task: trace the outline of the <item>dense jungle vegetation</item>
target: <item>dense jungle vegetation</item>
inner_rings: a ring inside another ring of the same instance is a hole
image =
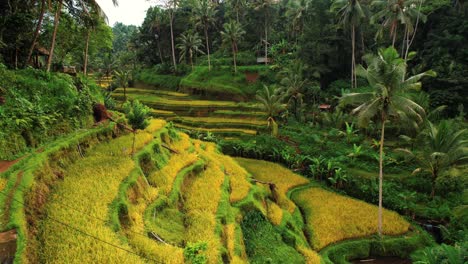
[[[108,15],[95,0],[9,0],[0,2],[0,263],[357,263],[362,259],[374,263],[468,263],[468,124],[465,116],[468,105],[468,6],[462,0],[156,0],[140,25],[108,24]]]

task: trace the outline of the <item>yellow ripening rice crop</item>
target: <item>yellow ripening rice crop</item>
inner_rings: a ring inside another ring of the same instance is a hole
[[[305,259],[305,263],[308,264],[321,264],[321,258],[319,254],[317,252],[307,248],[299,246],[297,249],[304,257]]]
[[[0,178],[0,191],[2,191],[5,187],[7,182],[6,179],[2,178]]]
[[[137,253],[150,259],[155,260],[161,263],[168,263],[175,264],[184,263],[183,249],[170,245],[160,243],[145,236],[145,232],[143,216],[148,204],[156,198],[158,194],[157,188],[152,187],[148,187],[146,194],[137,205],[131,207],[130,215],[132,224],[127,232],[127,237],[129,242]]]
[[[276,203],[269,201],[266,203],[268,204],[267,211],[267,216],[270,222],[274,224],[275,225],[280,225],[283,217],[283,211]]]
[[[267,126],[267,121],[265,120],[249,119],[235,118],[231,118],[211,117],[183,117],[183,120],[192,121],[192,122],[211,123],[215,123],[236,124],[248,124],[261,126],[263,125]]]
[[[154,132],[162,128],[166,125],[166,121],[161,119],[151,119],[150,123],[146,129],[145,130],[151,133],[152,132]]]
[[[222,186],[225,180],[225,175],[222,169],[220,161],[212,158],[216,156],[216,146],[210,142],[206,144],[195,141],[195,148],[206,161],[206,165],[205,170],[198,175],[192,177],[186,180],[183,191],[184,197],[184,208],[187,213],[187,228],[186,239],[190,242],[196,242],[203,241],[207,243],[208,247],[206,251],[206,255],[208,259],[208,263],[218,263],[221,261],[220,252],[222,245],[220,238],[215,232],[217,223],[216,220],[216,214],[221,197],[222,191]]]
[[[190,153],[186,150],[191,146],[190,138],[185,134],[180,134],[180,140],[172,144],[171,147],[178,151],[178,153],[172,154],[167,164],[162,169],[157,171],[150,175],[148,179],[151,184],[155,186],[159,187],[161,192],[167,195],[172,190],[172,186],[175,179],[178,173],[184,168],[191,165],[196,162],[198,158],[197,154],[193,153]]]
[[[260,160],[240,158],[236,158],[236,161],[249,172],[251,173],[254,178],[261,181],[274,183],[276,185],[277,193],[277,203],[284,209],[293,214],[295,208],[295,204],[286,197],[287,191],[294,187],[306,184],[310,182],[307,179],[294,173],[280,165],[275,163]]]
[[[118,234],[114,232],[108,224],[100,219],[106,218],[109,214],[109,206],[117,194],[120,184],[129,174],[135,166],[134,162],[125,149],[131,148],[133,137],[132,133],[105,143],[99,144],[88,152],[85,157],[67,167],[63,181],[56,184],[46,206],[45,218],[39,222],[41,232],[39,240],[44,241],[39,250],[41,262],[46,263],[145,263],[144,259],[128,252],[111,246],[59,223],[57,221],[67,224],[102,240],[129,251],[133,250],[128,244],[122,241]],[[136,149],[140,149],[153,138],[152,134],[141,130],[137,135]],[[71,205],[75,210],[69,210]]]
[[[235,233],[236,225],[233,223],[229,224],[228,223],[225,227],[224,233],[226,241],[227,250],[229,258],[229,263],[235,264],[242,263],[246,263],[247,261],[242,259],[242,257],[238,256],[235,251],[235,247],[236,235]]]
[[[300,192],[295,200],[300,207],[304,210],[307,224],[312,231],[311,240],[311,244],[314,249],[319,250],[330,244],[343,240],[368,236],[377,233],[377,227],[378,207],[367,203],[318,188],[310,188]],[[383,233],[387,235],[399,235],[407,232],[410,224],[396,213],[388,210],[384,210],[383,215]]]
[[[212,161],[217,163],[219,167],[220,166],[224,168],[225,174],[229,176],[231,189],[230,198],[231,203],[239,201],[243,199],[248,195],[251,185],[248,179],[248,174],[246,170],[242,167],[232,158],[216,151],[216,145],[212,143],[203,142],[199,141],[194,141],[197,150],[200,150],[200,145],[203,144],[206,146],[206,150],[205,155],[209,157]]]

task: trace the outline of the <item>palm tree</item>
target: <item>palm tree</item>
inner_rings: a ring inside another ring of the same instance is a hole
[[[423,170],[430,173],[432,186],[431,197],[434,198],[435,194],[435,183],[440,174],[441,174],[454,165],[466,162],[468,161],[468,142],[466,138],[467,129],[457,130],[453,129],[453,123],[444,119],[438,126],[428,121],[428,128],[425,134],[427,139],[427,147],[419,155],[407,149],[399,149],[417,160],[421,167],[415,170],[415,173]]]
[[[243,10],[248,4],[246,0],[231,0],[227,3],[231,6],[230,7],[228,10],[234,10],[236,14],[236,20],[239,24],[240,23],[239,16],[240,18],[240,14]]]
[[[254,8],[255,10],[263,12],[264,18],[264,31],[265,36],[264,43],[265,61],[265,65],[269,64],[268,63],[268,22],[270,12],[270,8],[275,2],[275,0],[256,0],[254,3]]]
[[[129,81],[131,76],[131,72],[128,70],[115,70],[114,72],[116,79],[116,81],[119,86],[124,88],[124,99],[126,102],[127,98],[126,93],[126,89],[128,86]]]
[[[179,37],[179,42],[180,42],[177,46],[177,47],[181,52],[180,57],[180,61],[181,61],[187,58],[187,54],[192,68],[193,71],[193,58],[194,54],[200,53],[203,54],[203,51],[199,50],[201,49],[199,48],[203,46],[200,36],[195,31],[195,33],[191,31],[188,31],[184,33]]]
[[[58,4],[57,9],[54,16],[54,28],[53,32],[51,45],[49,53],[50,53],[47,63],[47,71],[49,72],[50,70],[53,58],[56,41],[56,37],[59,23],[60,17],[62,11],[63,1],[65,0],[58,0]],[[79,2],[82,6],[85,11],[86,9],[85,4],[87,4],[98,10],[98,11],[101,15],[105,17],[105,14],[103,13],[96,0],[84,0]],[[118,6],[118,0],[112,0],[114,6]],[[73,6],[73,3],[70,3],[69,6]]]
[[[205,37],[207,54],[208,60],[208,64],[209,70],[211,70],[210,53],[209,44],[209,40],[208,31],[209,27],[215,23],[215,18],[217,11],[211,1],[212,0],[203,0],[199,1],[194,1],[195,5],[194,6],[194,14],[195,14],[194,18],[196,22],[196,26],[203,28]]]
[[[280,72],[280,76],[282,76],[281,82],[280,82],[283,87],[282,91],[285,96],[289,97],[288,104],[293,107],[294,114],[297,120],[301,120],[301,114],[299,110],[302,108],[303,104],[303,96],[304,98],[303,89],[308,81],[303,77],[303,64],[299,61],[295,61],[291,66]]]
[[[421,123],[425,116],[425,112],[423,108],[412,100],[408,98],[408,90],[420,90],[421,84],[419,81],[423,76],[428,75],[434,76],[434,72],[430,71],[419,74],[405,79],[407,68],[405,61],[399,57],[398,52],[392,47],[379,50],[378,56],[370,55],[364,57],[369,68],[365,69],[360,65],[357,68],[357,74],[367,80],[374,91],[365,93],[352,93],[346,94],[339,100],[342,105],[350,104],[358,106],[351,113],[357,114],[358,122],[361,127],[366,127],[372,118],[379,121],[381,125],[379,168],[379,200],[378,223],[378,234],[382,235],[382,196],[384,145],[385,125],[387,121],[394,120],[416,120],[417,123]]]
[[[175,54],[174,34],[173,30],[173,26],[176,8],[177,8],[178,2],[177,0],[166,0],[165,4],[167,11],[168,9],[170,23],[171,43],[172,57],[174,69],[176,72],[177,68],[177,64]]]
[[[222,38],[224,43],[231,45],[233,56],[234,71],[237,72],[237,69],[236,54],[238,50],[238,44],[242,39],[242,38],[245,33],[241,26],[238,22],[232,20],[228,23],[224,23],[224,31],[221,32]]]
[[[292,0],[288,2],[288,5],[286,13],[286,17],[292,18],[291,19],[291,29],[295,36],[296,42],[296,44],[298,40],[298,36],[303,32],[304,21],[304,17],[305,13],[307,10],[309,2],[309,0]]]
[[[285,106],[282,103],[284,96],[274,87],[269,88],[265,84],[262,92],[259,91],[256,96],[256,98],[262,105],[262,107],[267,116],[268,127],[271,127],[271,134],[276,137],[278,134],[278,126],[275,120],[277,116],[281,111],[285,110]]]
[[[384,28],[389,28],[390,32],[390,37],[392,40],[392,47],[395,47],[396,38],[398,33],[398,23],[405,25],[405,33],[404,40],[409,38],[409,35],[414,33],[414,27],[413,20],[416,18],[419,23],[419,18],[425,21],[425,16],[419,12],[420,8],[416,11],[415,7],[418,3],[421,4],[421,0],[374,0],[372,3],[373,6],[376,6],[382,10],[376,13],[371,19],[371,21],[382,20],[382,25],[381,29],[376,33],[381,36]]]
[[[355,35],[356,37],[356,28],[361,24],[362,20],[367,17],[366,10],[359,0],[338,0],[333,4],[332,9],[340,8],[338,12],[340,16],[340,23],[345,27],[349,27],[351,32],[352,53],[351,66],[351,88],[357,87],[356,70],[355,48],[356,44]]]
[[[153,13],[153,19],[151,23],[151,29],[155,36],[157,42],[159,55],[161,63],[163,63],[163,58],[160,40],[161,38],[160,33],[161,35],[161,28],[164,23],[165,17],[166,19],[165,13],[161,8],[155,7],[151,13],[152,15]]]

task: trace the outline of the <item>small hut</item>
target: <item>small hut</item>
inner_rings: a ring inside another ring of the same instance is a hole
[[[46,49],[43,47],[38,46],[34,49],[33,53],[32,62],[32,66],[35,68],[41,68],[45,65],[46,65],[49,55],[50,57],[50,52]]]

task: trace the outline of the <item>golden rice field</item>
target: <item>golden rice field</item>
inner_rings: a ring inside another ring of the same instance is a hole
[[[273,224],[277,226],[281,224],[283,217],[283,211],[277,204],[270,201],[267,201],[267,217],[269,221]]]
[[[42,263],[145,263],[144,259],[123,250],[119,250],[104,243],[100,243],[93,239],[55,221],[66,223],[102,240],[130,251],[131,247],[126,243],[104,222],[98,218],[105,218],[109,213],[109,206],[112,202],[119,188],[121,181],[127,177],[134,167],[134,162],[129,154],[133,138],[133,134],[128,134],[106,143],[99,144],[88,152],[86,156],[79,161],[70,165],[64,173],[65,177],[61,182],[57,183],[46,206],[46,218],[39,223],[41,232],[40,238],[43,242],[38,252]],[[162,121],[154,120],[147,130],[137,133],[136,148],[140,149],[154,138],[152,132],[161,127]],[[74,211],[65,206],[73,206]]]
[[[200,174],[186,179],[183,187],[184,203],[184,209],[186,210],[187,220],[186,240],[190,242],[194,242],[203,241],[207,243],[208,247],[206,251],[206,255],[208,259],[208,263],[219,263],[221,259],[220,251],[222,244],[220,237],[215,233],[217,222],[216,215],[222,192],[222,186],[225,180],[225,175],[222,169],[220,162],[212,159],[211,158],[216,150],[215,145],[210,143],[205,145],[205,150],[200,142],[195,142],[195,148],[206,161],[206,168]]]
[[[299,246],[297,249],[304,257],[305,259],[305,263],[308,264],[321,264],[321,258],[319,254],[317,252],[307,248]]]
[[[190,138],[185,134],[180,134],[180,140],[172,144],[171,147],[175,149],[178,153],[173,154],[170,158],[167,165],[160,170],[155,171],[153,174],[148,177],[149,182],[154,186],[159,187],[161,192],[167,195],[172,189],[172,185],[177,175],[182,169],[191,165],[197,161],[198,157],[196,153],[191,153],[186,151],[191,145]]]
[[[183,117],[183,120],[185,120],[196,123],[200,123],[217,124],[221,123],[226,124],[245,124],[261,126],[266,126],[267,124],[266,118],[265,120],[251,119],[233,118],[211,117]]]
[[[153,94],[166,95],[176,97],[189,97],[190,95],[186,93],[182,93],[178,92],[161,90],[150,89],[136,88],[126,88],[127,92],[127,93],[131,94],[132,93],[138,93]],[[117,89],[113,91],[116,93],[123,93],[125,89],[121,88],[117,88]]]
[[[132,207],[130,213],[131,223],[132,223],[126,233],[129,243],[135,250],[139,254],[156,261],[163,263],[177,264],[184,263],[183,249],[170,245],[158,243],[146,236],[142,235],[146,233],[143,216],[148,204],[157,198],[158,194],[158,189],[150,186],[149,185],[142,201],[140,200],[138,204]]]
[[[236,239],[235,228],[236,230],[236,225],[232,223],[225,225],[224,233],[225,239],[227,242],[227,249],[230,262],[231,263],[235,264],[242,263],[247,263],[247,262],[245,254],[241,257],[236,254],[236,244],[235,246]]]
[[[229,177],[231,190],[230,197],[230,202],[233,203],[241,200],[247,197],[252,184],[248,180],[249,176],[247,171],[242,167],[232,158],[226,155],[224,155],[215,151],[216,146],[211,143],[205,143],[207,146],[207,150],[209,149],[212,151],[206,151],[205,155],[209,157],[212,162],[216,162],[219,166],[223,168],[225,174]],[[198,141],[196,143],[197,148],[199,148],[201,143],[202,142]]]
[[[240,133],[250,135],[256,135],[258,131],[249,129],[229,128],[213,128],[199,127],[195,127],[179,124],[176,123],[175,126],[179,128],[190,130],[207,132],[218,133]]]
[[[294,195],[294,199],[303,210],[305,214],[307,225],[312,232],[310,243],[315,250],[319,250],[330,244],[347,239],[358,238],[368,236],[377,233],[377,207],[368,203],[337,194],[320,188],[310,188],[301,191]],[[396,213],[388,210],[384,210],[383,219],[383,233],[387,235],[398,235],[406,233],[410,227],[409,223]]]
[[[292,201],[288,199],[286,195],[287,191],[295,187],[309,183],[307,179],[303,177],[298,175],[278,164],[270,162],[251,159],[240,158],[236,158],[236,161],[249,172],[250,172],[255,179],[266,182],[270,182],[275,184],[277,189],[278,203],[280,207],[292,213],[296,207]]]
[[[127,91],[127,97],[132,100],[138,99],[142,102],[148,102],[161,103],[167,105],[179,106],[196,107],[210,107],[237,106],[237,103],[232,101],[198,100],[191,100],[187,101],[181,100],[176,100],[162,97],[157,95],[148,94],[128,93]],[[115,91],[112,95],[119,96],[123,96],[123,90],[117,93]]]

